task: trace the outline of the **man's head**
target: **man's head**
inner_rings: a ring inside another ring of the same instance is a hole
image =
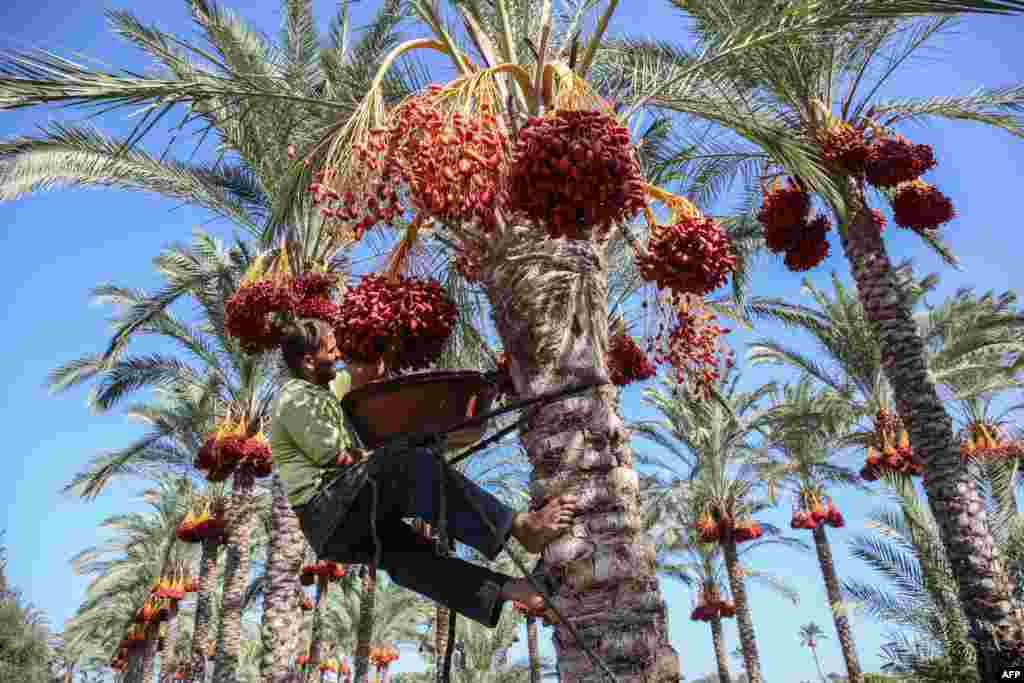
[[[335,364],[338,360],[338,350],[333,329],[325,322],[313,319],[302,319],[286,328],[282,336],[281,347],[283,358],[293,376],[309,381],[322,386],[326,386],[336,377]]]

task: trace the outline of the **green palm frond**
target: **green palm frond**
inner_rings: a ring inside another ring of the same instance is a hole
[[[891,126],[901,122],[914,122],[933,117],[976,122],[1003,129],[1018,137],[1024,137],[1024,86],[1016,85],[996,88],[979,89],[969,95],[922,98],[906,98],[879,102],[874,105],[874,116],[882,125]]]
[[[0,142],[0,161],[4,170],[0,177],[0,201],[13,200],[28,194],[64,186],[111,186],[154,193],[198,205],[255,233],[265,199],[249,172],[241,167],[222,165],[213,168],[156,158],[137,148],[125,151],[127,141],[111,138],[92,128],[76,127],[56,123],[51,125],[38,137],[18,137]]]

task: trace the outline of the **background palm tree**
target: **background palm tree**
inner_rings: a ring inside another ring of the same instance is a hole
[[[677,516],[683,511],[680,525],[695,525],[699,519],[706,518],[730,530],[723,533],[719,541],[731,593],[735,604],[737,625],[748,679],[753,683],[761,681],[760,663],[745,585],[746,569],[739,561],[740,548],[731,532],[732,525],[752,518],[769,507],[760,475],[756,466],[757,436],[767,425],[767,409],[760,405],[775,387],[766,384],[749,393],[738,390],[739,375],[727,369],[717,389],[716,401],[705,401],[688,389],[669,380],[664,380],[665,394],[653,389],[644,390],[644,399],[664,416],[664,420],[639,422],[630,425],[635,433],[665,447],[667,458],[659,454],[641,455],[641,461],[676,474],[668,485],[645,487],[650,514],[657,518],[674,510]],[[761,523],[765,540],[752,542],[746,548],[751,549],[765,542],[783,543],[795,548],[807,548],[802,542],[784,537],[775,526]],[[690,538],[681,534],[676,538]]]
[[[836,398],[831,387],[815,393],[809,377],[805,376],[797,383],[786,386],[776,399],[772,412],[773,423],[766,439],[773,452],[780,456],[761,463],[759,467],[770,487],[787,491],[794,496],[794,521],[798,510],[808,514],[816,505],[823,511],[834,502],[827,495],[840,486],[862,488],[858,475],[852,470],[835,463],[838,445],[851,426],[854,418],[846,401]],[[836,524],[827,517],[815,523],[812,534],[837,634],[851,683],[862,683],[862,673],[853,636],[841,597],[840,583],[825,527],[826,523]]]
[[[828,639],[828,637],[820,627],[812,621],[800,627],[798,634],[802,645],[807,647],[811,650],[819,676],[822,683],[827,683],[826,679],[822,670],[817,652],[817,646],[820,641]]]
[[[941,544],[937,525],[929,510],[910,487],[902,486],[889,496],[897,503],[896,508],[878,510],[871,515],[868,527],[874,533],[858,535],[851,543],[851,552],[875,571],[882,582],[845,581],[845,594],[871,616],[891,624],[894,628],[882,650],[883,670],[914,677],[923,681],[980,681],[976,674],[967,620],[958,596],[955,580]]]
[[[785,47],[772,44],[747,50],[712,80],[693,77],[691,53],[647,41],[627,41],[622,74],[641,74],[629,84],[638,92],[656,93],[654,99],[661,108],[716,123],[754,147],[742,150],[763,153],[780,173],[795,176],[819,196],[835,221],[868,322],[884,348],[883,370],[894,391],[899,413],[910,429],[910,444],[928,466],[925,484],[970,617],[979,653],[979,671],[985,677],[1024,661],[1024,626],[1016,608],[1011,607],[1002,564],[985,515],[961,515],[958,511],[977,508],[981,498],[974,487],[975,472],[961,464],[949,417],[926,370],[924,343],[914,323],[897,269],[893,268],[879,229],[874,225],[863,179],[824,158],[820,142],[835,122],[858,124],[870,117],[888,127],[933,117],[974,121],[1024,136],[1024,122],[1019,115],[1024,93],[1020,88],[985,90],[966,96],[887,100],[878,96],[879,90],[909,58],[935,39],[950,19],[922,17],[898,21],[882,19],[860,22],[856,28],[810,39],[797,37]],[[694,18],[701,51],[729,32],[765,11],[761,2],[684,0],[677,4]],[[952,263],[951,253],[934,234],[927,234],[924,240]],[[739,163],[752,162],[748,154]]]

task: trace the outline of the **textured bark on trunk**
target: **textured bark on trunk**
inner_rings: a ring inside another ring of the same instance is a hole
[[[194,619],[193,634],[191,650],[191,661],[189,669],[189,682],[194,683],[200,683],[205,681],[205,677],[207,657],[207,643],[209,634],[211,602],[216,574],[217,555],[220,545],[219,540],[207,540],[202,540],[202,553]]]
[[[272,494],[271,529],[266,568],[269,585],[264,595],[262,622],[262,640],[265,646],[261,663],[261,675],[264,683],[285,683],[295,679],[291,664],[297,647],[302,620],[300,608],[298,575],[301,571],[305,542],[298,519],[288,502],[282,482],[275,474],[271,483]]]
[[[977,651],[978,669],[981,680],[995,680],[1004,668],[1024,666],[1024,618],[1019,605],[1012,605],[1010,587],[1003,561],[993,538],[973,468],[961,459],[949,416],[926,370],[923,342],[898,283],[879,232],[867,212],[862,189],[851,180],[847,193],[853,218],[842,241],[865,313],[878,337],[882,351],[882,367],[893,389],[899,413],[909,433],[911,445],[924,462],[924,486],[958,585],[960,597],[971,626],[971,637]]]
[[[563,580],[554,602],[588,645],[622,683],[678,681],[679,659],[668,638],[666,606],[657,583],[654,547],[641,538],[638,508],[638,482],[627,430],[616,410],[616,388],[606,385],[596,390],[526,411],[528,421],[520,436],[532,465],[531,496],[534,505],[569,491],[578,495],[577,516],[572,532],[548,546],[544,553],[545,566]],[[587,241],[513,239],[519,241],[499,247],[489,271],[484,274],[484,282],[518,395],[525,398],[587,381],[606,381],[608,266],[604,246]],[[564,680],[577,681],[607,680],[563,623],[555,626],[554,642]]]
[[[820,660],[815,647],[811,645],[810,649],[815,662],[816,668],[819,674],[819,678],[822,683],[828,683],[825,678],[823,671],[820,664]]]
[[[147,637],[143,652],[140,679],[143,683],[153,683],[156,658],[158,647],[159,629],[157,624],[151,624],[147,629],[146,633]]]
[[[827,536],[824,526],[820,525],[813,530],[816,550],[831,609],[839,643],[842,651],[848,673],[849,683],[863,683],[863,676],[849,623],[841,605],[842,599],[840,587]]]
[[[234,477],[227,529],[223,594],[220,613],[220,625],[215,653],[214,683],[236,683],[239,679],[238,669],[241,645],[241,619],[244,596],[248,581],[254,480],[250,473],[238,470]]]
[[[530,683],[540,683],[541,679],[537,619],[528,616],[527,621],[527,642],[530,673]]]
[[[142,677],[142,668],[144,656],[144,647],[133,647],[129,652],[128,657],[128,661],[123,678],[124,683],[141,683]]]
[[[369,654],[374,624],[375,594],[377,585],[376,574],[376,566],[369,564],[363,582],[359,621],[357,632],[357,643],[353,666],[354,672],[354,683],[367,683],[369,674]]]
[[[322,640],[322,605],[328,589],[327,577],[318,576],[315,603],[314,607],[308,668],[305,681],[313,681],[319,670]]]
[[[435,654],[434,678],[438,683],[442,682],[444,665],[445,654],[447,647],[450,616],[449,610],[441,605],[437,605],[435,611],[434,636],[434,650]]]
[[[720,617],[714,617],[709,624],[712,632],[713,643],[720,683],[732,683],[732,680],[728,665],[727,653],[726,653],[722,621]]]
[[[738,559],[736,542],[730,536],[723,539],[721,544],[729,578],[730,586],[736,610],[736,620],[741,650],[747,675],[748,683],[762,683],[762,677],[755,635],[745,588],[745,584]]]
[[[160,683],[172,683],[177,669],[176,656],[176,648],[178,613],[178,600],[172,600],[166,625],[166,632],[164,638],[164,645],[160,655],[160,672],[159,679]]]

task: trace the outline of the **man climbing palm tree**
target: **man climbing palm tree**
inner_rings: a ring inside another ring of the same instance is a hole
[[[424,548],[415,531],[401,520],[409,516],[432,520],[435,515],[438,470],[436,457],[430,449],[380,449],[364,466],[365,452],[351,447],[340,402],[331,390],[338,354],[333,330],[322,321],[306,320],[285,331],[281,345],[283,357],[293,376],[282,388],[275,408],[271,446],[274,460],[307,539],[321,558],[343,563],[373,563],[379,544],[379,565],[398,583],[491,628],[497,625],[505,600],[520,601],[535,609],[543,608],[543,599],[525,578],[516,579],[454,557],[441,557]],[[445,482],[447,521],[451,535],[494,561],[511,534],[530,552],[538,553],[570,527],[576,497],[563,495],[533,513],[517,513],[457,472],[451,471]],[[381,376],[382,368],[349,363],[349,389],[357,388]],[[475,510],[480,509],[499,533],[495,535]]]

